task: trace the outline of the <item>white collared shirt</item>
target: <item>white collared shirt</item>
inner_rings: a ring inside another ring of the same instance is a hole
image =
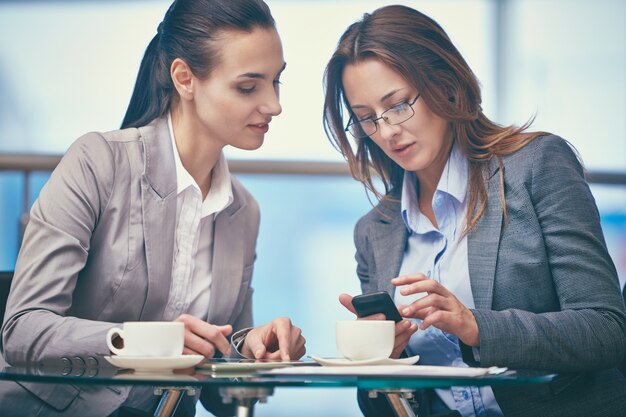
[[[222,152],[213,170],[211,186],[206,198],[202,201],[202,194],[198,185],[182,164],[177,148],[170,114],[168,114],[168,125],[174,153],[177,181],[177,214],[171,283],[168,301],[164,315],[164,320],[172,320],[184,313],[190,314],[203,320],[207,319],[212,277],[213,239],[213,222],[215,215],[230,205],[233,200],[231,178],[226,161]]]
[[[169,321],[173,320],[185,312],[206,321],[208,317],[209,304],[211,292],[213,249],[213,222],[215,215],[230,205],[233,200],[231,178],[226,161],[222,152],[213,170],[211,188],[203,202],[199,186],[183,165],[177,149],[170,114],[168,114],[168,126],[175,160],[177,183],[177,213],[171,282],[168,300],[163,319]],[[151,392],[152,388],[135,386],[131,390],[123,406],[141,410],[147,410],[154,405],[155,399]]]

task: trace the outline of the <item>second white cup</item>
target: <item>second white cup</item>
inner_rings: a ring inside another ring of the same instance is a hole
[[[353,360],[363,360],[379,358],[387,358],[392,354],[395,338],[395,322],[386,320],[353,320],[349,321],[337,321],[336,326],[336,342],[339,352],[346,358]]]
[[[123,328],[112,328],[107,333],[107,344],[110,350],[117,355],[122,356],[170,357],[182,355],[184,344],[184,323],[180,322],[147,322],[123,322]],[[118,336],[123,340],[123,348],[118,348],[113,345],[113,339]]]

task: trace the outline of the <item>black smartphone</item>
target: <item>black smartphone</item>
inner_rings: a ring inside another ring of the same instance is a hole
[[[363,317],[378,313],[384,313],[387,320],[391,320],[398,322],[402,320],[402,318],[397,308],[389,294],[387,292],[381,291],[382,292],[377,292],[353,296],[352,303],[359,317]]]

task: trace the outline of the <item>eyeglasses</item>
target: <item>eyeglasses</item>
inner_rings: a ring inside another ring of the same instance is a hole
[[[382,119],[389,125],[398,125],[408,120],[416,114],[412,107],[420,96],[419,93],[412,102],[403,102],[392,107],[386,110],[377,118],[371,118],[371,117],[360,120],[356,119],[355,115],[352,115],[345,129],[348,132],[356,139],[361,139],[370,136],[376,132],[378,127],[378,121]]]

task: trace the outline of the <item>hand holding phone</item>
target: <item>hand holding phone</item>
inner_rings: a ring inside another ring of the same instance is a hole
[[[353,296],[352,303],[359,317],[364,317],[379,313],[383,313],[387,320],[392,320],[396,322],[401,322],[402,318],[396,306],[390,296],[387,292],[381,291],[382,292],[377,292]]]

